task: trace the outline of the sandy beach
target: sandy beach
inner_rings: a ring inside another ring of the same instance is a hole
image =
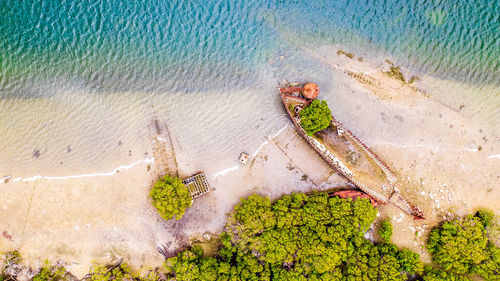
[[[120,150],[141,151],[130,158],[120,158],[117,164],[81,174],[72,174],[71,169],[65,170],[63,175],[7,174],[9,180],[0,181],[1,233],[0,250],[19,249],[26,263],[39,264],[46,260],[64,259],[69,270],[79,277],[87,273],[93,260],[105,262],[115,257],[124,257],[135,269],[146,264],[152,266],[160,265],[163,258],[155,249],[162,244],[173,252],[202,237],[204,232],[218,233],[223,230],[226,215],[242,198],[254,193],[276,198],[295,191],[306,192],[352,187],[343,177],[329,168],[295,132],[284,113],[274,85],[266,84],[263,89],[277,95],[272,101],[249,95],[234,99],[233,105],[248,99],[263,107],[251,107],[242,112],[228,129],[238,134],[240,127],[255,128],[263,137],[240,144],[231,142],[221,156],[224,160],[211,162],[217,153],[190,150],[200,130],[176,136],[175,132],[188,131],[198,119],[192,117],[195,112],[210,119],[215,111],[224,112],[224,108],[216,107],[218,96],[208,94],[207,98],[216,104],[187,109],[189,114],[172,124],[172,144],[175,149],[180,177],[186,177],[203,170],[213,190],[197,200],[180,221],[162,221],[149,202],[148,192],[160,172],[153,158],[151,139],[147,136]],[[491,119],[477,114],[485,100],[474,100],[466,92],[451,96],[445,92],[460,89],[452,81],[442,81],[432,76],[421,76],[417,82],[406,83],[386,73],[391,68],[389,63],[374,63],[364,58],[346,56],[335,47],[330,46],[312,50],[304,50],[306,54],[331,70],[331,75],[323,81],[317,81],[321,89],[320,98],[327,100],[334,116],[375,152],[391,168],[402,183],[401,192],[424,211],[426,220],[416,221],[392,206],[379,206],[380,218],[391,217],[394,225],[393,243],[416,251],[428,260],[423,245],[427,232],[446,216],[462,215],[483,206],[500,213],[500,195],[496,190],[500,183],[500,129]],[[240,164],[236,159],[242,150],[252,157],[247,165]],[[174,102],[155,111],[160,116],[174,106]],[[228,116],[220,115],[209,122],[223,122]],[[140,117],[144,110],[137,110],[127,118]],[[188,96],[176,96],[180,100],[187,102]],[[151,116],[143,117],[143,124],[149,122]],[[216,145],[219,136],[214,136],[215,142],[207,145]],[[491,111],[488,116],[495,117],[497,112]],[[408,80],[412,74],[402,72]]]

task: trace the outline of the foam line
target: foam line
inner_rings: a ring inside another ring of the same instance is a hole
[[[239,169],[239,166],[234,166],[227,168],[218,172],[215,175],[214,173],[213,179],[215,180],[218,176],[222,176],[228,173]]]
[[[263,147],[264,146],[270,142],[268,141],[267,141],[263,142],[263,143],[259,145],[258,149],[251,155],[251,157],[255,157],[260,151]]]
[[[289,126],[287,125],[286,125],[279,130],[273,135],[268,137],[270,139],[272,139],[276,137],[284,130]]]
[[[27,182],[39,180],[41,179],[46,180],[62,180],[82,178],[96,177],[105,176],[112,176],[116,174],[120,170],[127,170],[132,168],[142,163],[154,163],[154,157],[149,159],[144,159],[138,160],[128,165],[123,165],[116,168],[110,172],[102,172],[86,174],[77,175],[61,176],[46,176],[38,175],[30,177],[17,177],[9,180],[15,182]],[[4,178],[3,183],[5,183],[8,178]]]
[[[215,180],[217,177],[226,175],[227,173],[238,170],[241,167],[239,166],[233,166],[228,168],[227,168],[218,172],[215,174],[214,174],[212,178]],[[269,143],[269,141],[264,141],[266,142],[261,143],[257,149],[251,156],[251,157],[255,157],[260,151],[263,147]],[[274,138],[279,135],[282,131],[286,129],[288,125],[285,125],[284,127],[279,130],[273,135],[268,137],[268,139],[270,139]]]

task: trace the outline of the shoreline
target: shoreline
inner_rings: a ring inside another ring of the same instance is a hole
[[[294,129],[289,125],[281,127],[274,124],[267,128],[280,127],[260,143],[246,166],[239,164],[236,158],[224,162],[236,164],[207,171],[209,182],[215,189],[194,202],[181,221],[162,221],[149,204],[148,190],[158,171],[154,167],[148,172],[146,165],[154,162],[149,158],[122,165],[108,172],[63,176],[36,176],[25,178],[15,177],[0,186],[5,195],[0,202],[5,211],[0,215],[10,239],[0,236],[0,249],[19,249],[27,261],[37,261],[40,257],[53,259],[60,257],[74,265],[67,267],[77,275],[86,273],[92,259],[105,260],[115,256],[126,256],[132,266],[161,264],[163,258],[156,250],[156,246],[170,241],[169,250],[173,251],[208,232],[216,233],[224,228],[225,216],[241,198],[253,193],[269,196],[274,199],[294,191],[303,192],[346,186],[347,181],[328,167],[318,156],[294,136]],[[329,77],[337,83],[325,83],[319,98],[327,99],[337,118],[383,159],[405,184],[400,190],[414,200],[416,205],[424,209],[427,219],[422,222],[413,221],[390,206],[378,207],[382,218],[391,217],[394,225],[394,240],[400,246],[407,247],[426,256],[421,247],[428,230],[445,217],[452,215],[451,208],[458,215],[481,206],[500,211],[500,196],[486,191],[500,184],[500,179],[495,174],[495,163],[500,160],[500,146],[495,141],[495,136],[481,133],[476,119],[468,119],[468,115],[444,105],[442,101],[421,94],[385,74],[377,67],[365,61],[355,61],[328,48],[307,52],[324,58],[321,62],[336,66]],[[208,165],[192,162],[194,153],[187,153],[182,139],[175,141],[175,145],[184,147],[178,150],[179,170],[184,174],[191,174]],[[368,84],[344,74],[345,69],[360,71],[378,83]]]

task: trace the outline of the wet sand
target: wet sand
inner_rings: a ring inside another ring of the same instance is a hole
[[[269,129],[268,138],[259,139],[260,146],[241,145],[241,152],[252,146],[251,159],[246,166],[237,162],[237,142],[231,146],[231,157],[210,167],[210,159],[204,159],[203,153],[188,152],[192,134],[179,138],[174,137],[180,176],[186,176],[204,170],[213,189],[210,193],[196,200],[182,220],[163,222],[150,205],[148,191],[159,172],[154,165],[140,158],[122,158],[121,164],[129,169],[110,167],[96,175],[63,179],[39,178],[1,183],[0,214],[4,235],[0,237],[0,250],[19,249],[28,264],[61,258],[68,263],[68,269],[80,277],[87,272],[93,259],[104,262],[116,256],[123,256],[135,267],[145,264],[160,265],[163,257],[155,250],[161,244],[173,251],[202,236],[206,232],[218,233],[223,230],[226,215],[241,198],[256,193],[276,198],[294,191],[326,190],[348,185],[347,181],[329,168],[293,131],[283,115],[284,111],[277,98],[270,107],[279,118]],[[446,89],[428,86],[436,81],[424,76],[420,81],[408,85],[384,73],[388,65],[376,64],[339,54],[334,46],[305,51],[318,60],[318,64],[327,64],[332,71],[330,81],[320,81],[321,97],[327,99],[335,117],[356,135],[386,162],[404,184],[401,188],[402,193],[422,209],[428,219],[417,222],[392,206],[379,206],[381,218],[391,217],[394,225],[393,241],[397,244],[425,254],[422,250],[426,232],[449,213],[464,214],[480,207],[487,207],[498,213],[500,209],[500,194],[495,190],[499,186],[500,142],[495,125],[475,116],[474,108],[480,107],[469,100],[462,109],[440,92]],[[151,143],[139,143],[137,149],[151,152]],[[235,121],[244,124],[253,111],[248,112]],[[182,124],[173,125],[173,131],[179,131]],[[184,130],[194,121],[186,120]],[[250,122],[256,126],[262,122]]]

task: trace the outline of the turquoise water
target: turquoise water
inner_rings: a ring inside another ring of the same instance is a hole
[[[283,53],[293,54],[298,46],[318,46],[324,44],[337,44],[360,53],[372,48],[392,55],[401,64],[416,70],[445,78],[474,83],[498,84],[500,75],[500,5],[498,1],[384,1],[380,0],[362,1],[265,1],[190,1],[165,0],[147,1],[96,1],[2,0],[0,4],[0,95],[5,96],[24,97],[49,95],[51,86],[59,89],[70,86],[100,91],[197,91],[209,89],[231,89],[251,86],[259,81],[260,71],[269,64],[268,60]],[[293,65],[280,75],[296,74],[300,65]]]
[[[366,58],[374,57],[391,58],[414,73],[427,73],[440,78],[477,86],[500,85],[500,5],[498,1],[382,1],[243,1],[139,0],[135,1],[99,0],[90,1],[50,0],[0,0],[0,176],[66,175],[112,171],[117,167],[150,158],[152,154],[149,124],[154,117],[168,123],[179,153],[177,159],[209,174],[236,164],[240,152],[245,151],[251,154],[270,136],[289,122],[275,93],[276,81],[316,80],[326,92],[340,89],[327,66],[304,53],[304,47],[311,49],[332,44]],[[475,91],[484,97],[476,108],[493,121],[499,115],[497,91]]]

